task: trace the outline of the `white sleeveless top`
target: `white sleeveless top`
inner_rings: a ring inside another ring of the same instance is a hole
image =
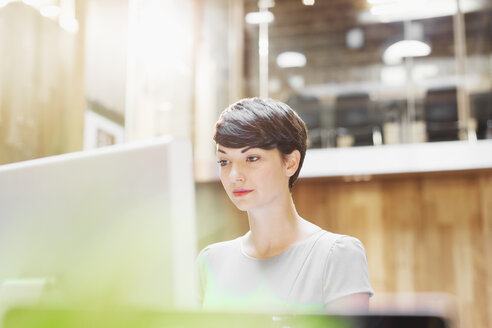
[[[203,249],[198,256],[198,262],[201,280],[203,309],[215,311],[298,313],[303,312],[323,312],[329,303],[342,297],[357,293],[368,293],[372,296],[373,292],[370,283],[365,250],[361,242],[355,238],[321,230],[308,238],[296,244],[285,252],[267,259],[258,259],[248,256],[242,249],[243,236],[233,240],[213,244]]]

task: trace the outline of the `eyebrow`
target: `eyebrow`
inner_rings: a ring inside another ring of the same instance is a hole
[[[246,148],[242,150],[241,149],[241,153],[244,153],[249,150],[255,147],[248,147]],[[219,148],[218,149],[217,151],[222,153],[227,154],[225,151]]]

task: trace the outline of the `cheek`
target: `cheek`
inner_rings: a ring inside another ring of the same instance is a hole
[[[219,178],[223,187],[223,188],[227,190],[227,188],[226,188],[228,184],[227,185],[227,181],[226,174],[221,171],[219,174]]]
[[[275,174],[275,179],[278,186],[278,188],[284,188],[287,186],[288,188],[288,182],[290,178],[287,173],[285,167],[279,167]]]
[[[265,187],[266,187],[270,190],[276,190],[284,188],[288,180],[282,169],[277,167],[278,168],[272,169],[274,170],[269,170],[263,174],[261,178],[259,179]]]

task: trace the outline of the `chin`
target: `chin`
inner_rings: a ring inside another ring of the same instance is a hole
[[[232,195],[231,200],[236,207],[241,211],[247,211],[255,207],[254,205],[254,201],[251,199],[237,199],[233,197]]]
[[[241,204],[241,202],[234,202],[233,200],[234,205],[241,211],[248,211],[250,207],[245,204]]]
[[[248,211],[258,206],[258,199],[255,197],[249,197],[254,195],[249,195],[243,198],[239,197],[237,198],[231,193],[232,194],[228,194],[230,199],[235,206],[241,211]]]

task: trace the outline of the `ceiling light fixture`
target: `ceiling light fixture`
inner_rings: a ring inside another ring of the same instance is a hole
[[[302,3],[307,6],[313,6],[315,4],[315,0],[302,0]]]
[[[259,0],[258,3],[258,8],[262,9],[269,8],[273,8],[275,5],[275,1],[273,0]]]
[[[395,43],[391,45],[384,51],[383,58],[384,63],[391,65],[397,64],[401,63],[403,58],[408,57],[420,57],[429,55],[431,52],[431,47],[427,44],[421,41],[415,40],[403,40]]]
[[[404,20],[413,20],[454,15],[458,9],[456,1],[448,0],[435,0],[431,1],[425,0],[366,0],[370,6],[369,11],[364,11],[359,14],[359,21],[364,23],[375,22],[392,22]],[[462,0],[460,4],[461,11],[465,13],[483,9],[484,0]]]
[[[276,61],[278,66],[282,68],[297,67],[304,67],[306,64],[306,58],[304,54],[297,52],[284,52],[280,54],[277,57]]]
[[[346,44],[349,49],[360,49],[363,47],[364,43],[364,31],[360,28],[352,28],[346,32]]]
[[[248,24],[253,24],[270,23],[274,20],[274,16],[272,12],[268,11],[264,11],[260,12],[251,12],[247,14],[246,15],[245,19]]]

